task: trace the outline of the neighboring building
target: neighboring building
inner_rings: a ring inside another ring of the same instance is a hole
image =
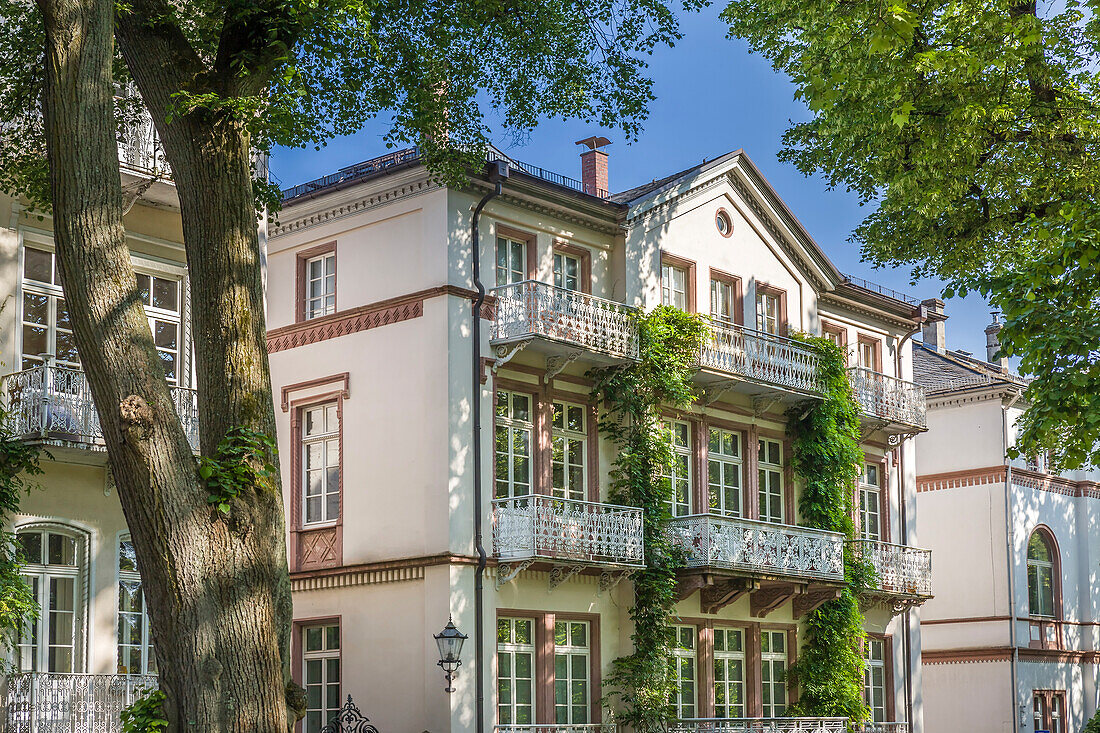
[[[917,438],[918,528],[921,539],[940,559],[933,572],[936,595],[921,612],[925,713],[927,730],[1075,733],[1097,710],[1097,673],[1100,662],[1100,583],[1097,578],[1100,549],[1100,471],[1051,472],[1042,458],[1007,460],[1007,449],[1015,444],[1015,424],[1025,407],[1022,397],[1026,382],[1008,370],[1006,361],[998,357],[997,318],[987,330],[988,362],[964,352],[947,350],[944,323],[932,317],[914,351],[914,378],[928,393],[928,431]],[[933,316],[943,310],[942,301],[925,301]]]
[[[480,217],[482,279],[492,293],[480,313],[479,369],[472,368],[471,211],[492,185],[481,175],[454,189],[435,184],[413,150],[375,159],[290,191],[268,246],[269,344],[287,510],[295,610],[294,675],[307,689],[310,709],[302,730],[316,732],[349,693],[382,731],[472,731],[477,727],[476,679],[484,683],[484,726],[526,731],[557,722],[582,732],[608,724],[601,681],[613,659],[630,652],[631,575],[642,563],[640,510],[606,503],[614,449],[599,433],[586,369],[635,359],[634,309],[666,303],[709,316],[714,335],[700,355],[698,405],[665,415],[677,458],[671,477],[673,532],[691,558],[679,581],[676,711],[682,719],[782,717],[791,697],[782,679],[804,640],[806,613],[839,592],[843,537],[797,526],[799,488],[791,473],[784,410],[818,394],[815,356],[784,336],[791,330],[827,334],[848,349],[864,417],[865,478],[855,490],[858,549],[877,565],[881,587],[867,596],[867,693],[879,730],[922,731],[921,639],[909,610],[930,597],[930,553],[916,548],[914,435],[925,428],[923,393],[913,384],[910,336],[924,315],[917,302],[839,273],[741,151],[621,194],[607,194],[607,156],[593,139],[583,183],[513,161],[510,175]],[[87,386],[72,341],[52,253],[51,224],[0,196],[10,219],[0,234],[0,278],[8,296],[0,320],[5,394],[23,436],[50,448],[39,490],[27,497],[14,528],[33,561],[26,572],[42,605],[4,688],[2,721],[9,731],[118,731],[118,712],[157,672],[132,552]],[[136,267],[147,288],[147,311],[187,429],[196,428],[186,272],[175,189],[163,168],[150,128],[128,130],[121,152],[129,208],[125,221]],[[473,407],[475,378],[481,407],[481,499],[485,549],[483,665],[476,666],[478,639],[467,641],[453,694],[447,694],[433,637],[450,618],[473,638],[475,626]]]
[[[869,698],[882,730],[921,729],[920,628],[902,612],[930,596],[930,553],[906,546],[914,539],[915,468],[911,435],[924,429],[923,394],[911,382],[910,334],[919,328],[919,303],[841,275],[740,150],[621,194],[607,195],[607,158],[596,138],[582,157],[583,182],[512,161],[511,174],[479,217],[481,277],[492,296],[482,310],[479,373],[472,368],[472,211],[493,184],[476,174],[465,187],[439,187],[412,151],[392,154],[291,189],[269,240],[269,340],[287,504],[296,622],[296,676],[314,694],[305,730],[314,732],[349,692],[380,730],[472,731],[477,726],[477,675],[482,675],[485,729],[535,731],[553,723],[593,731],[608,721],[602,679],[615,658],[630,653],[631,574],[642,562],[640,510],[607,504],[607,484],[616,453],[596,428],[601,408],[590,399],[589,367],[630,362],[638,347],[630,313],[664,303],[709,316],[715,334],[700,356],[698,405],[665,415],[676,455],[670,500],[675,535],[691,559],[680,579],[676,709],[681,719],[783,716],[790,697],[782,679],[804,639],[804,614],[836,594],[842,578],[842,537],[797,526],[799,486],[792,479],[784,409],[817,393],[815,356],[784,336],[789,330],[828,334],[848,348],[865,416],[865,479],[857,489],[861,548],[878,566],[883,587],[867,600]],[[476,662],[473,424],[473,380],[479,384],[484,545],[491,559],[484,581],[481,669]],[[453,694],[447,694],[433,637],[450,618],[469,636]]]

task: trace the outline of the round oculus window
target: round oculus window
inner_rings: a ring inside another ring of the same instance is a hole
[[[715,220],[717,229],[722,236],[727,237],[731,235],[733,230],[733,225],[728,213],[724,210],[719,210],[716,215],[716,219]]]

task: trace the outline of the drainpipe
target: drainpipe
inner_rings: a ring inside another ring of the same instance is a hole
[[[906,721],[912,732],[913,720],[912,654],[911,643],[911,609],[907,607],[903,613],[903,653],[905,668]],[[897,447],[897,455],[899,502],[899,518],[901,533],[901,544],[908,547],[908,533],[905,488],[904,487],[905,470],[903,442]],[[924,323],[927,319],[927,308],[921,304],[916,320],[918,327],[907,333],[899,340],[895,353],[895,374],[900,380],[902,371],[901,355],[903,345],[916,334],[921,332]]]
[[[474,541],[477,558],[475,574],[475,621],[476,733],[485,733],[484,709],[485,682],[483,669],[484,661],[484,636],[483,581],[488,557],[483,544],[482,517],[481,394],[481,310],[486,298],[486,290],[480,278],[479,218],[484,207],[493,198],[501,194],[503,181],[509,177],[508,162],[498,160],[488,164],[488,178],[496,186],[480,200],[473,212],[471,227],[472,251],[472,281],[477,294],[473,304],[471,337],[472,369],[471,391],[473,435],[472,457],[473,463],[473,489]]]
[[[1010,662],[1012,694],[1011,692],[1012,707],[1013,733],[1020,733],[1020,717],[1018,693],[1018,681],[1019,647],[1017,641],[1017,622],[1014,541],[1014,523],[1012,517],[1012,466],[1007,457],[1008,443],[1008,411],[1023,394],[1017,390],[1008,404],[1002,404],[1002,443],[1006,467],[1005,494],[1006,559],[1008,564],[1009,578],[1010,642],[1012,655]]]

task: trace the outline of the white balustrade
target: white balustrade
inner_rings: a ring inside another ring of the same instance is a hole
[[[152,174],[165,178],[171,178],[171,172],[164,151],[150,114],[142,107],[137,114],[128,114],[119,131],[118,142],[118,158],[123,167],[133,169],[146,174]]]
[[[9,733],[121,733],[121,712],[147,690],[157,687],[157,676],[36,673],[23,673],[8,675],[3,688],[3,730]]]
[[[908,723],[904,722],[864,722],[866,723],[856,724],[850,728],[851,733],[908,733],[909,729]]]
[[[600,723],[598,724],[526,724],[498,725],[494,726],[495,733],[616,733],[617,729],[616,723]]]
[[[854,557],[871,563],[875,571],[878,589],[888,593],[922,597],[932,597],[931,550],[872,540],[855,540],[851,542]]]
[[[517,341],[527,338],[538,337],[562,342],[620,358],[638,358],[638,330],[635,321],[636,310],[626,305],[536,281],[525,281],[497,288],[492,291],[497,303],[492,341]]]
[[[801,578],[815,578],[840,581],[844,578],[843,548],[845,539],[841,533],[766,522],[725,517],[713,513],[674,518],[669,525],[671,540],[686,552],[688,567],[715,567],[745,571],[749,573]]]
[[[10,374],[3,381],[11,417],[11,431],[18,436],[102,444],[103,433],[84,371],[56,366],[43,365]],[[179,387],[171,387],[171,396],[192,448],[197,450],[199,441],[197,397],[195,390]]]
[[[717,319],[709,319],[710,335],[702,349],[700,363],[703,368],[728,373],[761,382],[803,392],[819,392],[820,388],[817,374],[818,357],[811,349],[790,339],[746,328]]]
[[[926,402],[925,393],[922,387],[913,383],[860,367],[849,368],[849,376],[856,398],[865,414],[883,420],[919,428],[926,428]]]
[[[838,718],[789,717],[791,718],[687,719],[671,722],[666,726],[667,733],[848,733],[848,718]]]
[[[562,499],[544,495],[529,495],[522,497],[494,500],[492,519],[494,556],[499,560],[507,562],[537,559],[566,563],[576,563],[639,567],[643,565],[642,512],[640,508]]]

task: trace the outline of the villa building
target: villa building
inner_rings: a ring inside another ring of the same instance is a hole
[[[603,680],[613,660],[631,652],[632,575],[642,564],[641,510],[608,503],[608,479],[617,455],[597,426],[603,408],[592,399],[588,369],[636,360],[639,340],[632,315],[663,303],[706,316],[711,334],[699,356],[697,404],[663,416],[677,458],[669,478],[673,536],[690,558],[678,580],[675,731],[711,730],[700,719],[781,718],[798,692],[783,681],[805,640],[805,615],[840,592],[846,537],[801,526],[784,411],[795,403],[821,398],[815,353],[786,336],[797,331],[828,335],[850,353],[850,376],[863,410],[864,477],[855,489],[856,551],[876,565],[879,586],[865,596],[868,699],[877,731],[923,731],[921,626],[914,610],[931,597],[931,552],[917,548],[915,436],[925,429],[924,392],[913,382],[912,336],[930,316],[918,301],[840,274],[741,150],[620,194],[608,193],[608,157],[598,138],[587,141],[580,182],[490,152],[491,165],[460,187],[435,183],[414,150],[393,153],[285,191],[284,210],[262,239],[267,251],[269,343],[294,595],[294,675],[309,693],[305,733],[317,733],[350,694],[381,732],[539,731],[552,724],[573,732],[614,730],[614,703],[605,708]],[[0,319],[4,391],[20,434],[50,449],[39,484],[14,521],[42,613],[18,645],[17,669],[4,684],[0,731],[117,731],[119,709],[155,680],[156,661],[126,526],[106,463],[98,421],[74,346],[52,252],[51,224],[0,193],[0,209],[11,214],[0,234],[0,279],[7,295]],[[128,208],[125,221],[153,332],[185,426],[194,431],[188,288],[176,192],[148,129],[132,130],[120,150]],[[433,637],[449,620],[469,637],[449,693]],[[845,720],[784,723],[786,730],[844,731]],[[484,303],[475,309],[474,210]],[[485,566],[480,574],[476,524],[481,523]]]
[[[923,673],[926,728],[930,730],[966,730],[987,733],[1075,733],[1097,711],[1100,656],[1100,586],[1096,575],[1100,557],[1100,471],[1053,472],[1042,457],[1010,460],[1005,457],[1015,441],[1016,423],[1025,406],[1021,396],[1026,385],[998,355],[997,319],[987,328],[988,362],[947,348],[943,320],[931,320],[914,351],[914,377],[928,394],[928,431],[917,438],[918,528],[921,540],[946,562],[936,563],[934,574],[936,597],[922,609]],[[943,310],[942,301],[925,301],[932,313]]]

